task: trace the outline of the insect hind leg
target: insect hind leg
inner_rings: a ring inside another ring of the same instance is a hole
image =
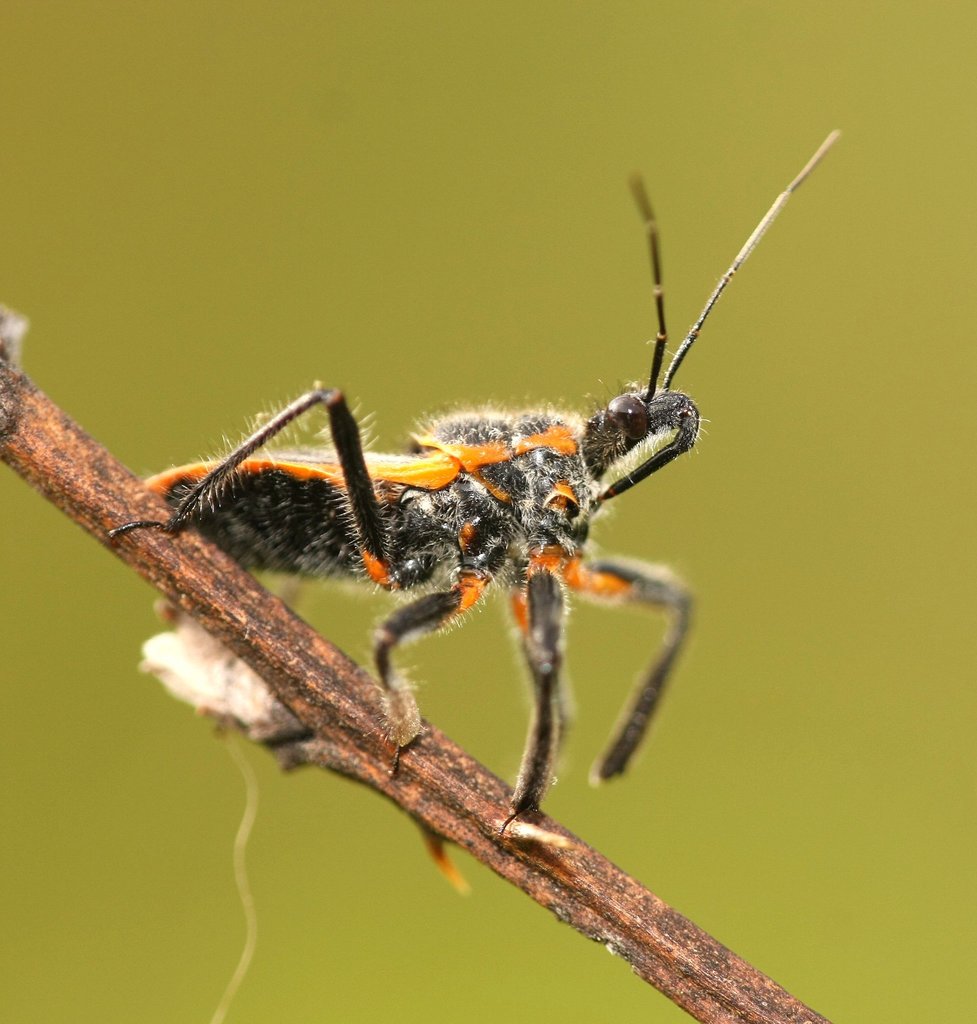
[[[264,423],[191,487],[166,521],[142,520],[126,523],[109,531],[109,537],[115,537],[140,528],[153,528],[175,533],[185,527],[205,504],[216,501],[222,487],[240,465],[284,430],[299,417],[317,405],[326,406],[334,447],[344,475],[346,495],[364,554],[364,561],[373,564],[372,574],[381,583],[385,577],[389,554],[389,533],[365,462],[359,429],[341,390],[316,388],[298,398]]]

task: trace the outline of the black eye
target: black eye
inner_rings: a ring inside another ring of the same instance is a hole
[[[637,395],[622,395],[615,398],[608,404],[606,414],[611,423],[627,437],[632,440],[638,440],[644,438],[648,432],[648,417],[646,405]]]

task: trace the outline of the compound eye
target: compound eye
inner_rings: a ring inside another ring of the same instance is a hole
[[[615,427],[631,440],[639,440],[648,435],[648,416],[646,404],[636,395],[622,395],[613,399],[607,406],[607,417]]]

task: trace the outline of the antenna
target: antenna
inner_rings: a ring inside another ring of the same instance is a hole
[[[701,313],[680,345],[665,374],[662,384],[663,389],[668,389],[688,351],[699,335],[703,325],[718,300],[734,275],[749,257],[763,236],[786,204],[792,194],[806,179],[840,136],[840,130],[831,132],[800,172],[774,202],[747,240],[729,268],[722,277],[706,303]],[[653,241],[653,251],[657,250]]]
[[[643,180],[639,174],[633,174],[629,182],[632,194],[643,220],[648,241],[653,283],[653,296],[656,310],[658,325],[652,364],[646,398],[650,399],[655,393],[667,343],[667,331],[665,322],[659,236],[657,222]]]

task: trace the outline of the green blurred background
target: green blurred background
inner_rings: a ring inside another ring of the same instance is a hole
[[[458,403],[564,403],[581,411],[647,369],[652,322],[644,240],[624,181],[643,168],[662,221],[670,327],[678,337],[763,211],[832,127],[846,133],[729,291],[679,378],[709,421],[696,452],[626,496],[596,536],[602,550],[673,564],[699,595],[695,633],[649,747],[625,781],[593,791],[585,779],[633,676],[658,641],[659,622],[584,606],[573,614],[568,644],[579,717],[547,809],[732,948],[837,1021],[965,1020],[975,997],[975,566],[973,534],[975,191],[973,4],[450,4],[5,3],[3,45],[0,300],[31,316],[24,366],[77,420],[141,474],[208,453],[315,380],[342,386],[370,418],[378,448],[395,448],[420,418]],[[158,629],[151,590],[7,472],[2,470],[0,1018],[6,1021],[207,1021],[243,943],[229,851],[243,803],[242,782],[212,728],[136,671],[140,643]],[[474,893],[460,899],[431,868],[412,823],[366,790],[318,772],[282,777],[264,751],[246,751],[261,778],[262,804],[249,858],[261,929],[257,956],[230,1021],[687,1019],[614,960],[457,852]],[[526,703],[500,600],[460,629],[410,650],[425,714],[498,772],[513,777],[525,733]],[[305,596],[307,617],[358,659],[389,599],[322,587]]]

